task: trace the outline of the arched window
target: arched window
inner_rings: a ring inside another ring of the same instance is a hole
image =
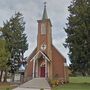
[[[42,23],[41,28],[41,34],[44,35],[46,34],[46,28],[44,23]]]

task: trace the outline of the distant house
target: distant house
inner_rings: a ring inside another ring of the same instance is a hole
[[[47,78],[54,79],[52,78],[57,78],[62,80],[66,82],[68,81],[68,75],[66,61],[65,57],[58,51],[52,43],[52,25],[51,21],[48,17],[46,8],[46,4],[44,7],[44,10],[43,15],[41,20],[38,20],[38,29],[37,42],[37,46],[32,53],[28,58],[28,63],[25,70],[25,79],[28,80],[30,78],[43,78],[41,77]]]

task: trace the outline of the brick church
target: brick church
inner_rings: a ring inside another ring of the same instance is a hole
[[[56,78],[61,79],[66,82],[68,81],[68,73],[66,64],[66,60],[64,56],[58,51],[52,43],[52,25],[51,21],[48,17],[46,8],[46,4],[45,3],[44,8],[42,19],[37,21],[38,23],[38,29],[37,42],[37,46],[28,58],[28,62],[25,70],[25,80],[28,80],[32,78],[47,78],[51,79]]]

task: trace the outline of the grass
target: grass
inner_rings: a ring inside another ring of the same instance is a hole
[[[90,77],[70,77],[70,83],[59,86],[52,88],[52,90],[90,90]],[[10,88],[12,88],[9,83],[0,83],[0,90],[13,90]]]
[[[10,84],[8,83],[0,83],[0,90],[10,90]]]
[[[70,83],[90,83],[90,77],[70,77]]]
[[[0,90],[13,90],[11,89],[15,87],[16,86],[12,84],[12,85],[9,83],[0,83]]]
[[[70,83],[62,85],[63,86],[58,86],[53,88],[52,90],[90,90],[90,77],[70,77]]]

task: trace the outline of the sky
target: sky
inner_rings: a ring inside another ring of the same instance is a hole
[[[44,4],[42,4],[46,1],[47,3],[47,12],[48,16],[50,19],[52,23],[52,33],[53,43],[58,50],[59,51],[61,52],[63,56],[67,59],[67,63],[69,64],[70,62],[68,56],[68,54],[67,56],[69,50],[65,48],[64,49],[63,43],[65,43],[65,39],[67,36],[64,30],[64,29],[66,26],[68,15],[69,17],[68,7],[70,4],[72,0],[4,0],[0,0],[0,27],[3,27],[3,21],[10,20],[8,19],[12,17],[11,16],[15,14],[15,12],[21,12],[23,15],[25,23],[26,21],[25,28],[25,32],[27,36],[27,40],[29,45],[28,49],[25,53],[25,57],[26,56],[28,57],[35,48],[37,45],[37,37],[38,25],[37,20],[41,20],[42,18],[43,11],[44,7]]]

